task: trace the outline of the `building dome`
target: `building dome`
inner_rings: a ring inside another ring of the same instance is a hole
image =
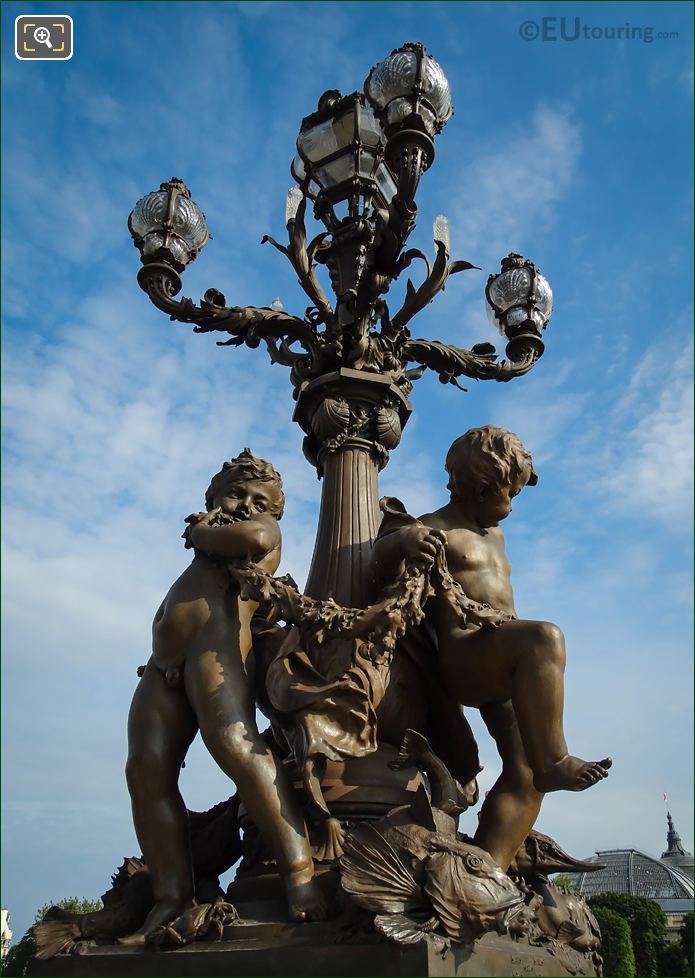
[[[635,849],[617,849],[598,852],[586,862],[600,864],[600,869],[567,875],[570,888],[585,898],[612,893],[652,899],[660,906],[666,917],[667,939],[678,940],[679,930],[686,914],[693,911],[694,894],[693,871],[693,856],[684,849],[669,812],[668,817],[667,849],[659,860]]]
[[[692,901],[694,894],[693,881],[678,869],[634,849],[618,849],[599,852],[587,861],[602,864],[604,868],[595,871],[574,874],[570,877],[572,889],[586,897],[607,893],[618,893],[660,901],[687,900]]]

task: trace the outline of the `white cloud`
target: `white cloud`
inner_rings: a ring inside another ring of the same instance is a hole
[[[511,386],[499,394],[491,423],[506,427],[513,418],[513,429],[533,455],[535,467],[542,473],[543,464],[566,451],[566,434],[586,411],[587,395],[571,389],[572,365],[567,363],[552,371],[541,368],[518,386]]]
[[[466,254],[491,265],[512,249],[521,251],[528,240],[535,240],[551,226],[556,217],[556,208],[570,186],[581,150],[580,130],[568,111],[541,104],[533,112],[530,125],[508,125],[497,136],[493,144],[483,148],[460,173],[460,192],[453,209],[456,238],[465,243]]]
[[[609,507],[615,511],[646,514],[673,527],[678,532],[691,521],[693,488],[693,415],[692,344],[678,357],[669,343],[665,350],[661,347],[648,351],[638,365],[632,379],[615,412],[615,420],[625,422],[626,431],[619,432],[604,469],[607,474],[597,480],[597,488],[610,494]]]
[[[451,220],[452,257],[464,258],[481,267],[482,271],[468,271],[453,278],[437,299],[436,321],[438,338],[461,345],[461,333],[465,332],[466,344],[495,341],[495,335],[485,315],[483,292],[487,274],[499,271],[500,259],[511,251],[517,251],[537,260],[539,248],[555,224],[559,208],[575,180],[582,147],[581,131],[570,110],[539,103],[531,112],[529,125],[510,124],[473,150],[466,141],[461,140],[462,165],[451,173],[449,198],[443,204]],[[416,330],[427,323],[428,314],[424,313]]]

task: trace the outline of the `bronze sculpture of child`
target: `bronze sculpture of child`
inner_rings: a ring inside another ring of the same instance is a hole
[[[442,590],[429,599],[425,615],[436,631],[439,670],[445,686],[462,706],[478,707],[502,758],[502,772],[482,806],[475,842],[506,869],[536,820],[544,793],[562,789],[580,791],[606,777],[612,759],[588,762],[569,754],[563,731],[565,644],[561,629],[548,622],[517,619],[503,534],[499,524],[511,512],[512,500],[524,486],[537,483],[531,457],[515,434],[489,425],[468,431],[451,445],[444,464],[449,476],[450,503],[389,533],[386,523],[374,547],[373,566],[376,580],[382,583],[395,575],[405,560],[420,560],[432,567],[443,555],[454,584],[468,599],[488,608],[484,621],[466,620],[449,594]]]
[[[324,901],[314,878],[313,860],[303,819],[284,770],[258,731],[255,718],[254,663],[250,623],[257,605],[252,601],[242,601],[228,570],[230,560],[252,561],[272,575],[280,562],[281,535],[278,523],[285,505],[281,479],[271,464],[255,458],[247,449],[215,475],[206,494],[206,513],[187,518],[186,545],[195,548],[194,560],[171,587],[153,621],[153,652],[135,692],[128,721],[129,754],[126,771],[137,837],[152,877],[155,905],[141,929],[124,942],[143,943],[157,930],[191,906],[194,898],[187,811],[177,785],[180,768],[198,728],[213,759],[235,783],[243,803],[274,854],[285,885],[290,915],[296,920],[325,918]]]

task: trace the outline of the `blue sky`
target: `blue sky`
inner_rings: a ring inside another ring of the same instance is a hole
[[[546,801],[538,826],[578,856],[620,845],[660,854],[665,842],[664,791],[687,848],[692,849],[692,768],[691,528],[692,464],[691,218],[692,8],[688,3],[194,3],[3,3],[4,433],[3,904],[19,937],[41,903],[67,895],[99,896],[123,855],[137,854],[123,774],[126,716],[138,666],[148,658],[151,618],[163,595],[190,558],[180,539],[183,517],[200,506],[211,473],[247,444],[283,473],[288,497],[283,570],[303,580],[311,554],[320,486],[302,455],[287,373],[259,351],[225,349],[158,314],[134,282],[138,263],[125,222],[135,200],[174,174],[184,177],[207,216],[214,239],[185,275],[184,292],[197,298],[213,284],[235,304],[269,304],[275,296],[299,314],[307,303],[282,255],[258,244],[264,233],[283,236],[284,202],[297,127],[325,89],[358,90],[372,65],[405,40],[423,40],[449,76],[456,113],[437,142],[437,159],[418,190],[420,219],[411,244],[430,250],[432,219],[442,211],[451,219],[452,253],[484,268],[452,279],[447,291],[412,323],[413,334],[466,345],[495,338],[483,314],[483,282],[511,249],[533,258],[552,283],[556,299],[544,357],[531,375],[508,385],[471,382],[465,395],[425,374],[413,393],[414,415],[381,481],[381,492],[397,494],[418,514],[445,501],[443,458],[451,441],[469,427],[490,422],[516,430],[534,454],[541,481],[521,495],[506,528],[518,611],[561,624],[568,641],[566,728],[570,748],[586,757],[614,756],[610,780],[584,795],[555,794]],[[19,62],[13,54],[13,18],[28,13],[69,13],[75,22],[75,54],[68,63]],[[196,743],[181,779],[188,806],[203,810],[231,793],[225,778]],[[519,25],[548,18],[546,33],[559,33],[561,16],[597,32],[627,24],[679,37],[525,41]],[[494,749],[478,723],[486,789],[500,769]]]

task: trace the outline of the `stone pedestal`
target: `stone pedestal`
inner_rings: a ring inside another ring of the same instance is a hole
[[[470,945],[454,946],[442,954],[424,942],[405,946],[386,940],[369,925],[369,916],[345,904],[337,918],[323,922],[296,924],[287,921],[281,881],[272,871],[263,876],[243,877],[232,882],[228,896],[240,912],[241,921],[226,927],[221,941],[199,941],[175,950],[141,950],[110,944],[85,946],[81,954],[61,954],[47,961],[31,960],[27,974],[31,976],[83,976],[87,978],[141,978],[148,976],[206,976],[285,978],[361,978],[369,976],[474,976],[478,978],[510,978],[514,976],[597,976],[597,972],[589,957],[556,945],[536,947],[525,941],[489,933]],[[327,896],[336,895],[337,874],[329,870],[319,874],[319,882]]]
[[[231,978],[238,976],[300,976],[304,978],[354,976],[474,976],[482,977],[596,975],[584,957],[566,949],[559,954],[491,933],[470,945],[459,946],[441,955],[424,943],[403,946],[384,941],[348,939],[330,923],[296,925],[276,923],[248,922],[227,928],[223,942],[199,942],[174,951],[140,951],[112,946],[90,947],[81,955],[60,955],[46,962],[32,961],[28,971],[30,976],[89,976],[93,978],[141,978],[145,976],[225,976]]]

